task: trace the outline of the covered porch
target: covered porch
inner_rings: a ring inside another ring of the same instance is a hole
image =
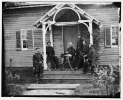
[[[40,19],[34,24],[34,27],[38,28],[42,28],[43,36],[43,43],[44,61],[44,69],[46,70],[48,68],[46,62],[46,34],[48,33],[50,37],[51,45],[52,46],[53,46],[55,51],[55,55],[58,57],[59,61],[59,63],[61,63],[60,56],[61,53],[65,53],[63,52],[68,48],[69,42],[72,42],[73,44],[73,46],[76,50],[76,46],[79,33],[81,35],[82,35],[83,40],[86,40],[89,45],[89,43],[93,44],[93,38],[92,33],[94,28],[98,27],[100,24],[100,22],[98,20],[94,18],[90,15],[75,5],[73,4],[58,4],[48,12]]]

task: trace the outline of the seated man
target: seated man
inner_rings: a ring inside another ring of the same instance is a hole
[[[92,63],[94,62],[95,58],[95,51],[93,47],[93,45],[89,44],[89,51],[87,55],[85,55],[83,56],[87,58],[86,59],[84,64],[85,68],[84,66],[83,71],[84,75],[87,71],[87,68],[90,67],[91,69],[91,73],[92,75],[94,71],[94,67]]]
[[[73,47],[71,42],[70,41],[69,48],[68,47],[65,53],[66,54],[61,54],[61,57],[64,58],[63,64],[65,64],[63,65],[70,63],[68,62],[69,60],[72,68],[74,63],[75,49]],[[63,68],[64,68],[64,67],[63,66]]]
[[[39,77],[37,78],[43,77],[43,74],[42,76],[43,72],[43,65],[42,67],[43,59],[42,54],[38,51],[41,49],[37,48],[36,47],[37,53],[36,52],[33,56],[33,73]],[[38,78],[37,80],[39,80]]]
[[[51,61],[51,67],[55,69],[58,69],[59,68],[58,64],[58,60],[56,56],[55,57],[55,52],[53,47],[51,46],[51,42],[48,41],[47,43],[46,52],[47,56],[47,60]]]

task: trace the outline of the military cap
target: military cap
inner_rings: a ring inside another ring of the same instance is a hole
[[[47,44],[50,43],[51,44],[50,40],[49,42],[48,40]]]

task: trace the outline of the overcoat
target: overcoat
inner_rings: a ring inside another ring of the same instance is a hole
[[[42,53],[41,55],[38,51],[38,53],[35,53],[33,56],[33,63],[34,73],[37,74],[42,74],[43,72],[43,65],[42,67],[43,60]]]
[[[89,50],[88,57],[90,59],[93,61],[95,58],[95,51],[93,47],[92,46]]]
[[[72,56],[70,60],[73,60],[74,55],[75,57],[75,53],[76,53],[74,48],[72,47],[68,47],[70,48],[67,48],[66,52],[67,50],[69,55],[70,53]]]
[[[47,46],[46,48],[47,60],[51,60],[52,58],[55,54],[54,48],[51,46]]]
[[[86,43],[84,46],[83,44],[83,50],[82,50],[84,55],[88,54],[89,52],[89,47]]]
[[[77,44],[76,51],[82,51],[83,47],[83,40],[81,39],[77,41]]]

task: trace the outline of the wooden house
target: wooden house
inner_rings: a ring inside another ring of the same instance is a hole
[[[68,46],[68,43],[71,42],[73,43],[73,47],[76,48],[77,37],[79,33],[80,34],[82,35],[84,40],[85,40],[89,43],[93,43],[93,32],[100,32],[105,37],[101,39],[100,47],[101,45],[99,64],[106,65],[110,63],[111,64],[119,64],[120,39],[119,28],[119,8],[112,4],[103,5],[89,4],[79,4],[63,3],[65,4],[48,5],[44,6],[40,5],[27,6],[13,7],[8,9],[4,9],[3,12],[3,19],[4,37],[5,63],[5,67],[9,67],[10,63],[9,59],[12,58],[13,60],[13,66],[18,67],[32,67],[32,55],[36,52],[35,49],[36,47],[40,47],[41,52],[44,52],[44,58],[46,58],[46,42],[50,40],[51,41],[51,45],[54,47],[55,53],[59,60],[59,65],[61,62],[60,54],[64,52]],[[47,69],[46,59],[44,59],[44,69]]]

